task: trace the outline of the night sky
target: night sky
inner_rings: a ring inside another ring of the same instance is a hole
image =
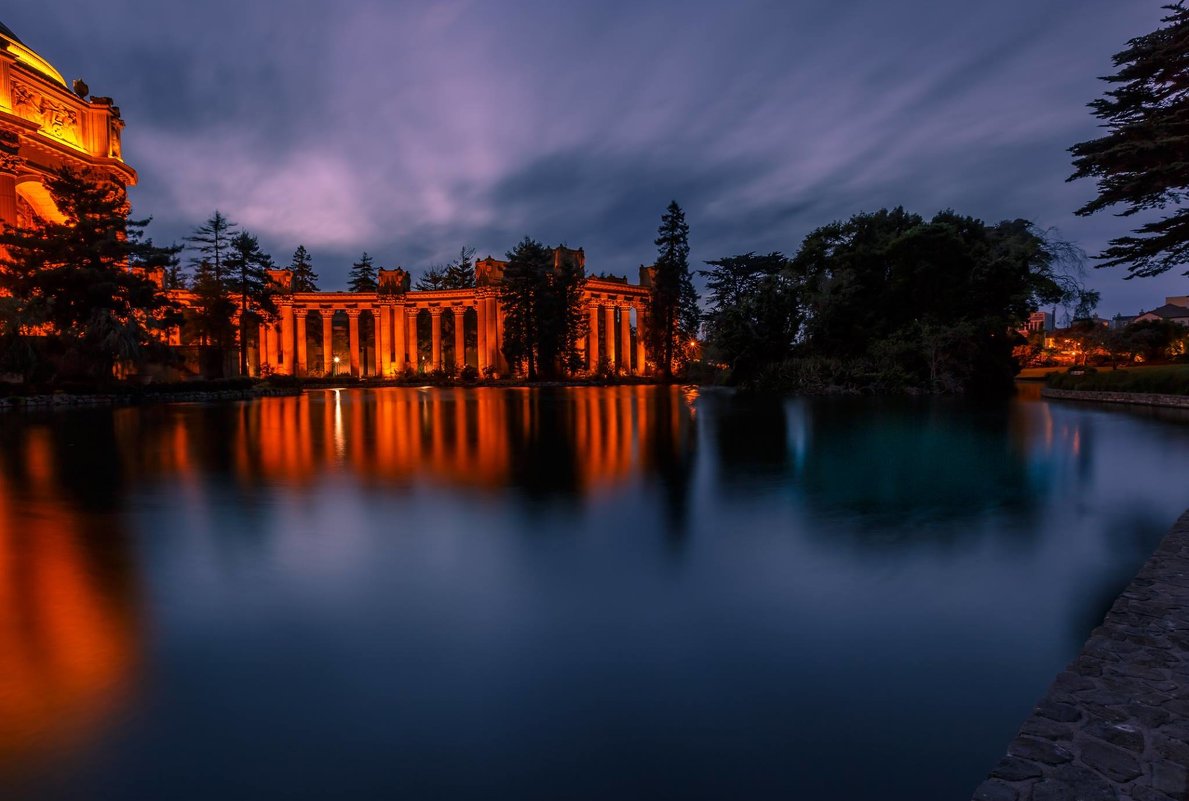
[[[312,0],[162,2],[63,0],[8,5],[0,19],[70,79],[83,77],[96,95],[113,95],[127,121],[124,155],[141,176],[132,197],[139,213],[153,215],[155,239],[179,239],[217,207],[259,236],[283,265],[299,242],[311,249],[324,288],[342,287],[350,261],[366,248],[381,265],[421,269],[452,257],[464,243],[498,257],[524,235],[586,249],[589,270],[631,274],[655,255],[654,232],[667,202],[675,197],[688,212],[693,263],[749,250],[794,252],[808,230],[856,212],[899,204],[926,216],[947,207],[990,220],[1026,217],[1093,252],[1133,223],[1107,214],[1080,220],[1071,211],[1094,194],[1093,182],[1070,184],[1068,146],[1097,134],[1087,103],[1102,93],[1112,54],[1159,23],[1161,2],[1129,0],[1002,0],[995,2],[833,0],[621,2],[324,2]],[[1181,274],[1125,282],[1119,269],[1091,271],[1090,284],[1103,292],[1102,315],[1148,309],[1189,288]]]

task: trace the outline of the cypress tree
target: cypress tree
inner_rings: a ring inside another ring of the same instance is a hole
[[[1089,105],[1096,117],[1103,121],[1106,135],[1071,147],[1075,171],[1069,180],[1091,177],[1097,179],[1098,196],[1076,211],[1084,217],[1113,206],[1122,206],[1121,217],[1171,207],[1175,210],[1134,229],[1131,235],[1113,239],[1099,257],[1103,267],[1127,265],[1129,277],[1158,275],[1175,266],[1183,266],[1189,257],[1189,209],[1182,204],[1189,191],[1189,161],[1186,157],[1189,125],[1189,97],[1184,90],[1189,81],[1189,10],[1180,3],[1163,7],[1170,12],[1157,31],[1130,40],[1126,48],[1112,58],[1117,71],[1103,79],[1113,87]]]

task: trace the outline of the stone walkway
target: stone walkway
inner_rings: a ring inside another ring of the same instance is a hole
[[[1177,523],[1088,640],[1077,658],[1059,675],[1007,749],[1007,754],[972,797],[978,801],[1186,801],[1189,796],[1189,511]]]

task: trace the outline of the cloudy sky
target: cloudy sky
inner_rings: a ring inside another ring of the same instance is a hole
[[[1157,27],[1160,0],[1001,0],[995,2],[835,0],[521,0],[409,3],[372,0],[104,0],[9,5],[0,19],[70,79],[82,76],[96,94],[114,96],[127,121],[124,155],[141,175],[133,196],[138,212],[153,214],[156,239],[178,239],[217,207],[260,236],[280,263],[302,242],[312,251],[325,289],[343,286],[348,265],[361,250],[416,271],[449,258],[465,243],[498,257],[524,235],[586,248],[589,268],[623,274],[652,259],[658,218],[671,198],[687,211],[695,261],[751,250],[794,252],[808,230],[855,212],[899,204],[926,215],[947,207],[990,220],[1026,217],[1093,252],[1128,226],[1110,215],[1080,219],[1071,212],[1093,194],[1093,183],[1067,184],[1070,144],[1096,136],[1096,122],[1084,105],[1101,93],[1112,55],[1130,38]],[[1104,295],[1100,313],[1130,312],[1159,305],[1166,294],[1189,294],[1189,280],[1179,275],[1123,281],[1121,272],[1096,270],[1088,278]]]

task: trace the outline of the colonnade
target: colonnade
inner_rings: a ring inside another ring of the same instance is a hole
[[[279,296],[277,319],[259,325],[257,371],[302,376],[310,374],[395,377],[409,370],[421,373],[474,366],[481,375],[508,375],[510,371],[503,353],[504,317],[495,288],[480,287],[476,289],[417,292],[389,295],[336,292],[297,293]],[[602,369],[638,375],[647,373],[645,337],[648,289],[616,283],[590,288],[584,293],[590,329],[582,345],[587,369],[593,373]],[[334,314],[345,313],[347,320],[347,346],[344,358],[334,356]],[[423,359],[418,321],[423,312],[429,313],[428,355]],[[311,363],[308,343],[313,336],[321,337],[321,364]],[[448,312],[453,316],[452,348],[444,342],[443,315]],[[313,311],[321,321],[320,331],[310,331]],[[475,357],[468,361],[468,340],[474,343]],[[635,316],[635,337],[632,332],[632,312]],[[371,325],[364,325],[364,315],[370,316]]]

